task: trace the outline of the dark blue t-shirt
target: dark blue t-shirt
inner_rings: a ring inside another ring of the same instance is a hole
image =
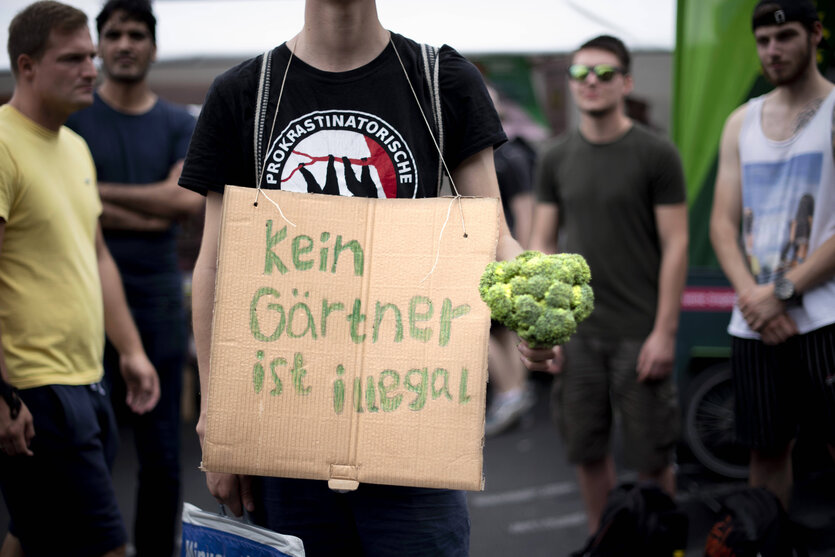
[[[124,114],[110,107],[96,93],[93,105],[72,115],[66,125],[81,135],[88,143],[94,160],[99,181],[129,184],[148,184],[164,180],[175,163],[185,157],[195,122],[194,117],[183,108],[159,99],[151,110],[139,115]],[[173,225],[163,232],[147,232],[104,230],[105,240],[119,268],[131,306],[145,305],[156,299],[180,299],[182,287],[179,274],[176,244],[177,226]]]

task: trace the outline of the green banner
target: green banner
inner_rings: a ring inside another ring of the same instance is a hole
[[[676,49],[674,55],[672,135],[681,154],[687,183],[690,208],[690,266],[716,266],[716,260],[709,242],[708,232],[718,148],[722,127],[727,116],[747,98],[759,73],[760,69],[750,25],[752,10],[757,0],[678,0]]]
[[[486,56],[475,56],[469,57],[479,68],[488,80],[504,95],[518,103],[533,121],[544,126],[548,126],[548,121],[535,94],[531,79],[533,69],[530,57],[522,55],[490,55]]]

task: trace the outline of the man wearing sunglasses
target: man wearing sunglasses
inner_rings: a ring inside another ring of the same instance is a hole
[[[769,93],[750,101],[728,116],[722,136],[711,223],[711,240],[722,268],[738,295],[730,323],[737,440],[751,449],[749,482],[772,490],[787,508],[792,488],[792,450],[799,423],[809,428],[809,438],[824,439],[835,456],[835,241],[835,86],[818,71],[816,49],[822,45],[824,30],[811,0],[760,1],[753,11],[752,28],[764,76],[776,87]],[[746,241],[742,249],[738,243],[741,222],[745,223]]]
[[[552,405],[570,462],[576,465],[591,532],[596,530],[609,490],[617,483],[610,447],[613,408],[620,414],[624,439],[626,465],[637,470],[641,479],[657,481],[670,495],[674,492],[673,453],[679,430],[679,409],[672,374],[681,295],[686,277],[688,232],[684,180],[678,153],[671,143],[627,117],[624,101],[633,88],[629,52],[618,38],[602,35],[585,43],[574,54],[568,72],[571,93],[580,114],[579,129],[571,130],[544,150],[536,176],[537,198],[532,237],[532,249],[581,253],[590,264],[596,309],[564,348],[564,365],[553,381]]]

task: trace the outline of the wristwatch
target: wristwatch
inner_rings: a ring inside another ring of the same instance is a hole
[[[786,302],[795,299],[797,296],[795,290],[795,284],[784,276],[779,276],[774,283],[774,294],[777,299]]]
[[[8,406],[11,420],[15,420],[18,416],[21,408],[21,401],[19,397],[17,389],[0,378],[0,395],[5,401]]]

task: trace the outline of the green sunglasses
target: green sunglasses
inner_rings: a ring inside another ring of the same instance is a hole
[[[616,74],[625,74],[624,70],[614,66],[603,64],[592,66],[588,66],[581,64],[573,64],[568,67],[567,71],[571,79],[580,82],[585,81],[590,73],[594,73],[599,81],[604,82],[612,81]]]

